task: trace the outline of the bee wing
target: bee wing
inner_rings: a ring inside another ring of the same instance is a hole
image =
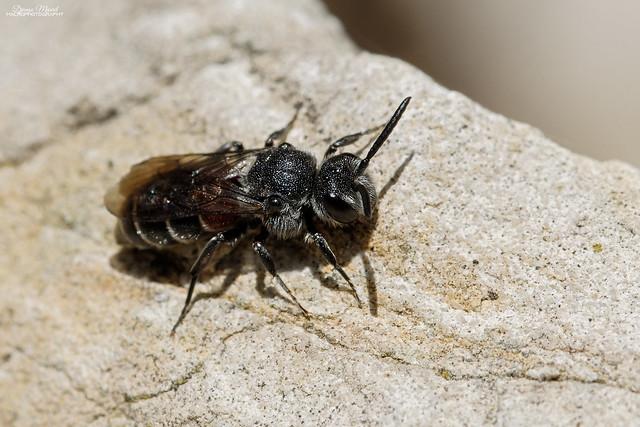
[[[162,221],[199,215],[255,215],[263,210],[263,202],[248,194],[241,184],[241,179],[248,161],[267,148],[240,152],[174,155],[154,157],[133,166],[117,185],[109,190],[104,199],[106,208],[116,216],[122,218],[134,212],[137,219],[144,221]]]

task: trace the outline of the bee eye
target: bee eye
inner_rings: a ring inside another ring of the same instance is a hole
[[[350,223],[356,220],[358,216],[358,212],[353,207],[333,193],[331,193],[324,197],[324,206],[330,216],[336,221],[343,223]]]

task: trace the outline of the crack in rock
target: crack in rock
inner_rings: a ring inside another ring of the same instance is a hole
[[[202,371],[204,366],[204,362],[198,362],[194,367],[179,378],[171,381],[171,385],[167,388],[151,392],[145,392],[133,395],[127,394],[124,395],[124,401],[127,403],[133,403],[153,399],[169,392],[175,392],[190,381],[193,377]]]

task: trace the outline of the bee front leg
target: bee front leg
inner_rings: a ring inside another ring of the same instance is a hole
[[[313,214],[309,211],[305,211],[305,223],[307,230],[304,239],[307,244],[313,243],[319,249],[326,261],[328,261],[339,273],[343,277],[350,287],[359,307],[363,305],[362,304],[356,289],[349,277],[339,264],[334,253],[323,235],[317,231],[312,219]]]
[[[308,232],[305,236],[305,241],[309,243],[313,242],[320,251],[324,257],[339,273],[343,277],[350,287],[359,307],[363,306],[362,305],[361,301],[354,285],[346,273],[338,263],[334,253],[323,235],[318,232]]]

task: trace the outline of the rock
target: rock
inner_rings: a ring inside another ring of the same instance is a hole
[[[14,36],[0,42],[10,61],[1,65],[13,86],[0,105],[3,136],[0,199],[5,246],[0,257],[0,425],[102,425],[395,424],[586,424],[629,425],[640,417],[640,235],[640,171],[620,162],[598,162],[567,152],[532,128],[489,112],[401,61],[358,51],[318,1],[280,0],[270,2],[166,3],[60,3],[64,18],[2,18]],[[296,103],[302,102],[302,114],[288,140],[320,156],[330,140],[383,123],[406,95],[414,96],[408,111],[369,169],[382,194],[375,225],[327,232],[331,244],[367,303],[359,310],[338,275],[300,241],[270,243],[283,278],[314,317],[307,321],[275,288],[256,263],[247,244],[240,244],[196,290],[200,297],[174,338],[168,335],[184,301],[184,268],[176,257],[120,250],[113,240],[114,219],[102,206],[103,193],[135,162],[159,154],[209,151],[234,138],[254,148],[291,118]]]

